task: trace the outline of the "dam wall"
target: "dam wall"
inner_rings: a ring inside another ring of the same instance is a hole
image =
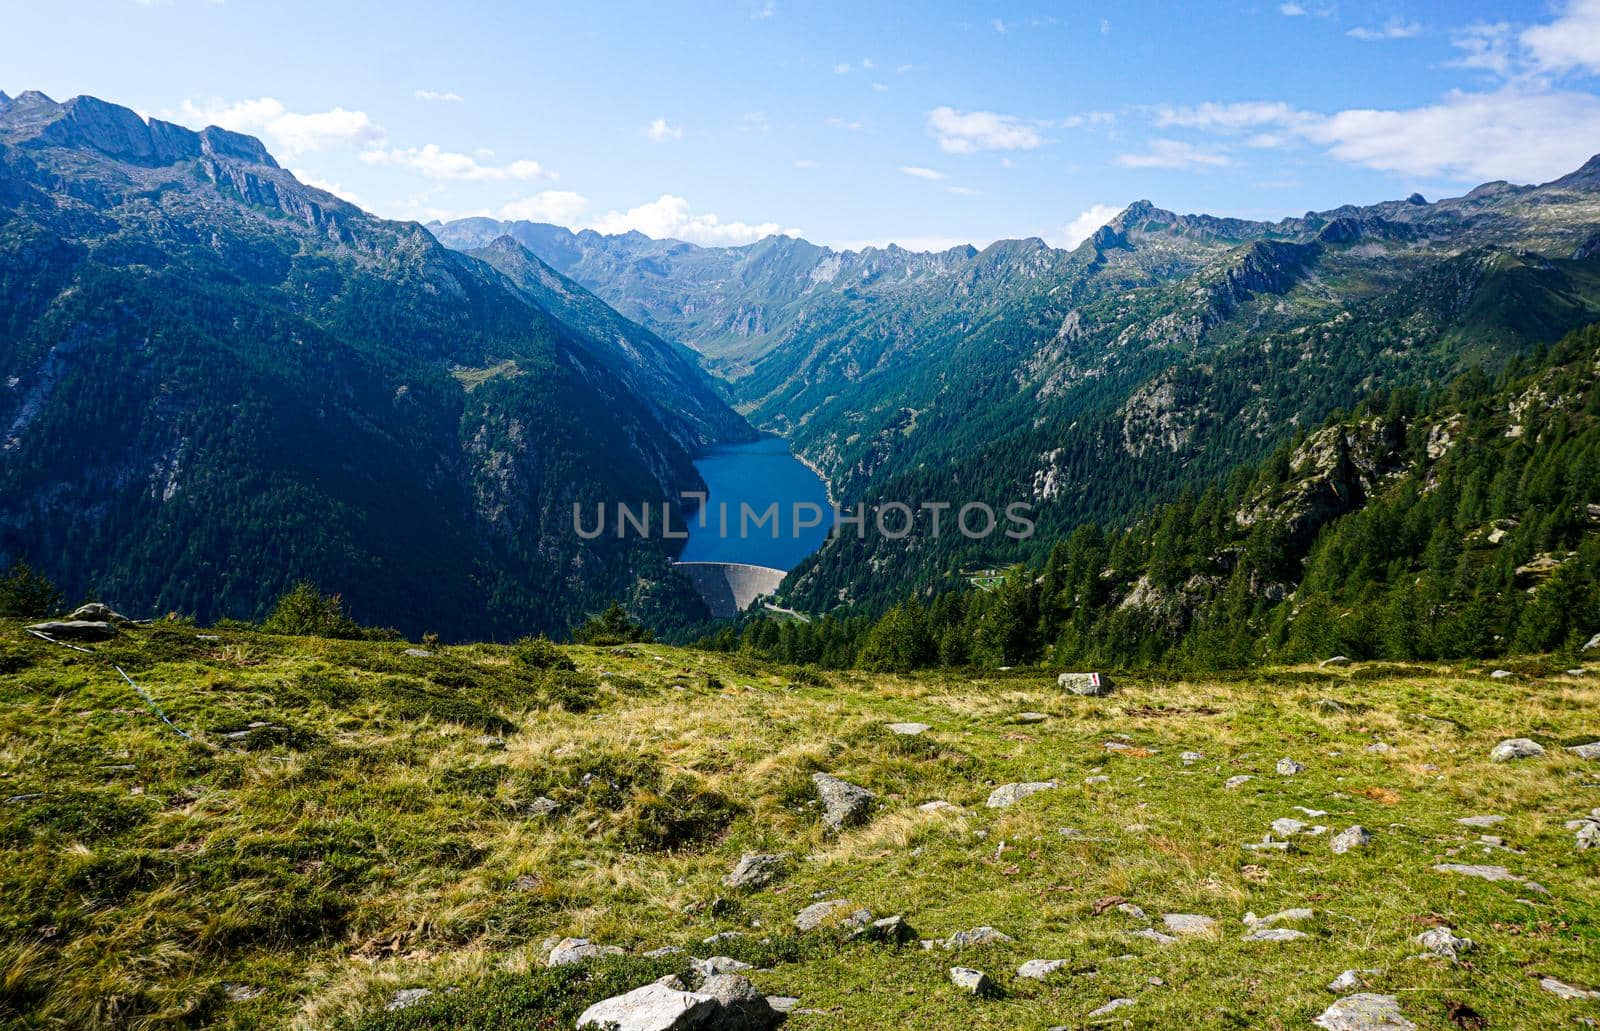
[[[744,610],[759,596],[772,595],[787,574],[784,570],[769,567],[739,563],[707,562],[678,562],[673,566],[687,575],[715,618],[729,618]]]

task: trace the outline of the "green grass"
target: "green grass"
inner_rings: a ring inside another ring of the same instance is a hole
[[[1113,1024],[1301,1028],[1336,997],[1324,986],[1345,968],[1375,968],[1374,989],[1394,993],[1419,1027],[1452,1029],[1451,1006],[1468,1005],[1494,1027],[1550,1027],[1600,1013],[1596,1002],[1565,1002],[1539,989],[1535,973],[1600,986],[1596,854],[1577,852],[1563,823],[1600,803],[1600,771],[1554,746],[1600,737],[1600,681],[1541,676],[1535,661],[1513,682],[1457,667],[1370,666],[1332,673],[1303,668],[1194,680],[1124,678],[1109,699],[1063,697],[1045,671],[899,677],[817,674],[657,645],[562,649],[578,669],[531,668],[512,647],[464,646],[408,658],[404,643],[322,641],[225,630],[208,642],[184,624],[157,624],[103,646],[200,745],[169,730],[104,661],[19,636],[16,622],[0,625],[0,1022],[19,1027],[568,1028],[585,1005],[682,967],[641,953],[741,930],[714,951],[755,962],[760,989],[801,998],[794,1029],[1074,1027],[1113,996],[1138,999]],[[992,924],[1017,941],[960,952],[850,943],[837,931],[797,936],[791,917],[825,890],[910,921],[925,939]],[[1372,847],[1336,858],[1323,838],[1298,839],[1286,854],[1242,850],[1298,805],[1330,812],[1313,823],[1370,828]],[[832,771],[879,794],[873,821],[831,840],[822,834],[809,776]],[[1219,935],[1163,948],[1131,935],[1139,923],[1096,902],[1120,895],[1147,910],[1216,916]],[[760,892],[731,892],[720,881],[743,851],[794,852],[789,874]],[[1299,943],[1243,943],[1241,917],[1301,906],[1318,911]],[[546,942],[570,934],[624,947],[630,955],[592,968],[545,971]],[[1460,966],[1417,960],[1414,935],[1441,921],[1480,945]],[[1431,872],[1433,863],[1497,863],[1547,886],[1549,894]],[[997,783],[1056,778],[1062,786],[999,811],[982,804]],[[1004,990],[996,1000],[962,997],[945,977],[955,964],[984,969]],[[1507,736],[1531,736],[1552,749],[1543,760],[1491,765],[1487,751]],[[1484,856],[1459,816],[1504,814],[1494,830],[1519,852]],[[1070,969],[1041,984],[1013,973],[1026,958],[1066,958]],[[402,986],[434,989],[417,1008],[386,1014],[383,1003]],[[923,738],[896,738],[881,726],[897,720],[931,724]],[[1102,745],[1118,733],[1148,753],[1112,755]],[[942,797],[963,814],[922,813],[916,805]],[[1293,779],[1272,773],[1282,755],[1306,764]],[[1045,724],[1017,724],[1026,709],[1052,714]],[[559,803],[555,815],[533,815],[539,796]],[[1256,778],[1232,792],[1222,782],[1238,773]]]

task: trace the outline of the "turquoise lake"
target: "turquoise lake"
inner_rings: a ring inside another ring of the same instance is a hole
[[[822,546],[833,523],[826,485],[816,473],[793,456],[787,441],[779,437],[764,437],[751,443],[724,445],[710,449],[693,463],[708,486],[708,498],[704,511],[704,527],[700,515],[690,516],[687,539],[679,561],[734,562],[790,570]],[[741,505],[759,516],[777,502],[776,539],[772,520],[756,526],[754,517],[746,521],[741,533]],[[817,517],[820,511],[820,525],[805,528],[798,524]],[[817,509],[802,508],[799,521],[795,517],[795,504],[816,505]],[[726,512],[725,533],[722,516]]]

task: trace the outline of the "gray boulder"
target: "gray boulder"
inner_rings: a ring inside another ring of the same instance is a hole
[[[1064,672],[1058,675],[1058,686],[1075,695],[1086,696],[1104,696],[1112,693],[1113,686],[1109,678],[1103,674],[1094,672],[1080,673]]]
[[[899,736],[919,736],[930,729],[929,725],[917,722],[898,722],[885,725],[887,730]]]
[[[971,968],[955,967],[949,969],[949,978],[955,986],[976,996],[991,995],[994,991],[994,986],[991,980],[982,972]]]
[[[1540,757],[1545,754],[1544,748],[1530,739],[1524,738],[1505,739],[1491,749],[1489,756],[1490,761],[1501,762]]]
[[[1600,741],[1596,741],[1573,746],[1569,746],[1565,749],[1584,760],[1591,760],[1600,759]]]
[[[1587,652],[1593,650],[1600,649],[1600,632],[1590,638],[1583,647],[1582,651]]]
[[[834,899],[818,902],[804,908],[794,919],[794,925],[799,931],[808,932],[830,923],[839,923],[851,927],[861,927],[871,922],[873,918],[869,910],[856,908],[849,899]]]
[[[433,993],[429,988],[414,987],[397,990],[385,1006],[386,1011],[397,1011],[409,1008],[418,1004]]]
[[[723,880],[725,886],[736,889],[755,889],[763,887],[770,883],[782,872],[790,857],[790,853],[747,853],[742,855],[735,867]]]
[[[1275,769],[1277,774],[1281,776],[1294,776],[1303,771],[1305,766],[1291,758],[1286,757],[1280,759],[1277,763]]]
[[[838,833],[847,827],[858,825],[866,822],[876,798],[875,793],[826,773],[815,773],[812,778],[824,807],[823,825],[829,833]]]
[[[1415,1031],[1416,1025],[1405,1018],[1395,996],[1361,993],[1338,1000],[1312,1021],[1327,1031]]]
[[[1208,935],[1214,932],[1216,920],[1208,916],[1193,914],[1164,914],[1162,920],[1168,931],[1175,935],[1184,936]]]
[[[1342,855],[1356,849],[1363,848],[1370,843],[1371,835],[1365,828],[1359,825],[1355,825],[1329,839],[1332,853]]]
[[[70,620],[48,621],[28,626],[27,629],[58,640],[94,642],[112,639],[118,634],[113,623],[102,621]]]
[[[1088,1017],[1092,1019],[1107,1016],[1119,1010],[1137,1004],[1135,999],[1124,997],[1113,999],[1089,1013]]]
[[[1248,942],[1288,942],[1304,939],[1310,936],[1304,932],[1288,928],[1258,928],[1243,936],[1241,940]]]
[[[851,937],[855,938],[892,944],[899,944],[911,941],[917,938],[917,933],[901,915],[894,915],[876,920],[869,924],[858,929]]]
[[[1017,976],[1037,980],[1044,980],[1067,965],[1067,961],[1063,959],[1034,959],[1023,963],[1017,970]]]
[[[775,1009],[747,978],[734,974],[719,974],[706,979],[696,994],[710,997],[717,1004],[717,1009],[707,1024],[708,1028],[718,1031],[767,1031],[780,1025],[785,1019],[784,1014]]]
[[[1009,943],[1015,940],[1011,937],[990,926],[982,926],[968,930],[957,932],[943,942],[944,948],[955,949],[974,946]]]
[[[578,964],[593,959],[624,954],[624,950],[618,947],[596,944],[587,939],[570,937],[561,939],[550,953],[546,964],[550,967]]]
[[[105,622],[116,624],[123,624],[132,623],[132,620],[116,611],[109,606],[98,602],[92,602],[81,606],[64,618],[70,621]]]
[[[1433,928],[1418,935],[1415,940],[1418,944],[1422,945],[1429,955],[1454,961],[1461,954],[1472,951],[1476,944],[1470,939],[1456,936],[1451,928],[1442,926]]]
[[[658,984],[651,984],[597,1003],[587,1008],[579,1017],[576,1027],[604,1029],[608,1031],[682,1031],[686,1029],[706,1027],[710,1019],[721,1007],[715,999],[708,995],[677,990]]]

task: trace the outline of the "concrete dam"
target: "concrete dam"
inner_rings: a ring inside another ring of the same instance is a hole
[[[675,567],[687,575],[715,618],[729,618],[746,609],[758,596],[774,594],[787,572],[780,569],[750,564],[718,562],[675,562]]]

